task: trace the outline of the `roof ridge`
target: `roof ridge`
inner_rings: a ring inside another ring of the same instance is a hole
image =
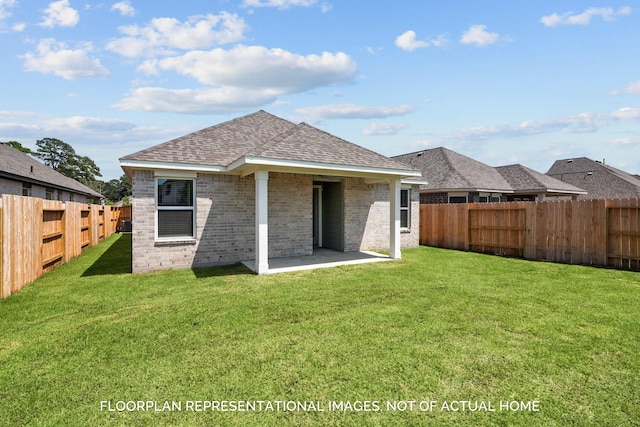
[[[270,139],[258,144],[255,148],[255,154],[258,155],[262,154],[267,148],[274,146],[281,142],[294,133],[298,129],[300,125],[295,125],[291,127],[291,128],[287,130],[276,135]]]

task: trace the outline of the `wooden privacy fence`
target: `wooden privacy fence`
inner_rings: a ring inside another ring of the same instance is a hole
[[[78,256],[86,248],[95,245],[115,232],[122,224],[121,214],[128,212],[125,208],[56,201],[21,196],[3,195],[0,204],[0,298],[4,298],[16,292],[49,270]]]
[[[562,263],[606,266],[640,271],[640,199],[617,199],[613,200],[596,200],[455,204],[420,205],[420,244],[444,248],[463,250]]]

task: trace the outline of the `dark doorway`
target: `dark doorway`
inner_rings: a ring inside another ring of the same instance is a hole
[[[314,245],[339,251],[344,251],[344,220],[343,187],[342,182],[314,182],[313,213]]]

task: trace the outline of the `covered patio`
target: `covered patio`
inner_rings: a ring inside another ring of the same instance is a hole
[[[390,261],[395,260],[387,255],[371,251],[345,252],[337,251],[325,248],[319,248],[314,248],[313,255],[278,258],[270,258],[268,261],[269,267],[265,274],[270,274],[335,267],[338,266]],[[241,263],[255,273],[256,264],[255,260],[248,260]]]

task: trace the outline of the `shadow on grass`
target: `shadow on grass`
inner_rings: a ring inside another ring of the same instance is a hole
[[[92,265],[83,272],[82,277],[88,276],[109,275],[128,274],[132,272],[132,238],[130,234],[121,234],[118,238]]]
[[[191,269],[193,273],[196,278],[203,278],[223,276],[241,275],[250,274],[254,274],[253,272],[241,263],[237,263],[231,265],[212,267],[200,267]]]

